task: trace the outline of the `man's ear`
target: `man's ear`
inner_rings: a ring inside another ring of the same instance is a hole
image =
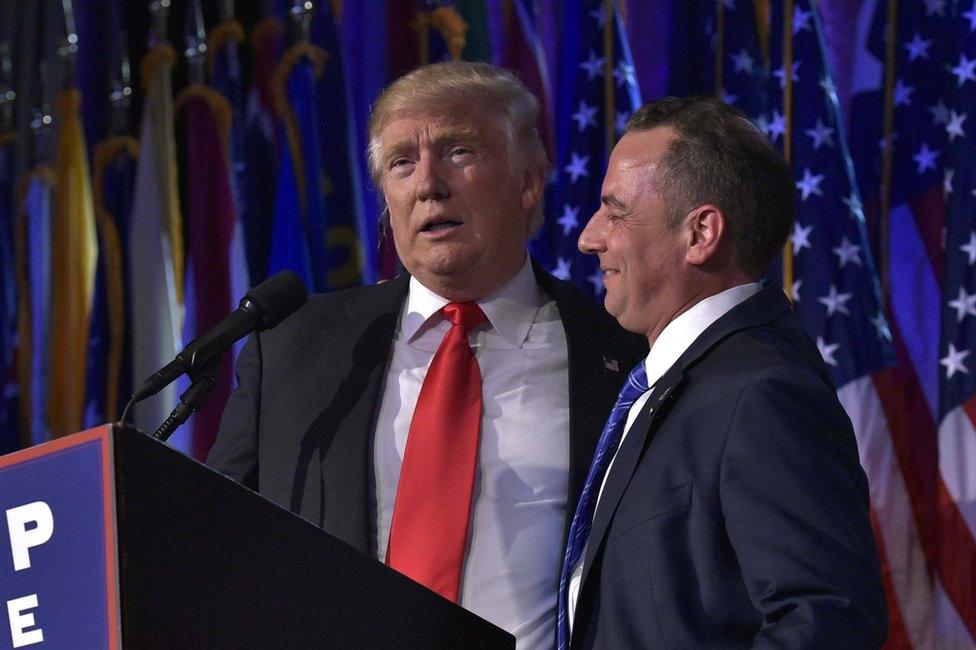
[[[524,210],[528,210],[538,205],[541,200],[545,179],[545,169],[541,166],[531,165],[526,167],[523,176],[521,195],[521,205]]]
[[[704,204],[690,212],[686,217],[685,224],[689,243],[686,255],[686,261],[692,265],[701,266],[714,259],[724,244],[727,230],[725,214],[717,206],[710,204]]]

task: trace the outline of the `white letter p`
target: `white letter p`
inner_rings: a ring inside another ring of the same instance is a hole
[[[48,541],[52,537],[54,526],[53,515],[49,506],[45,502],[39,501],[6,510],[6,515],[12,555],[15,571],[30,568],[29,548],[41,545]],[[34,527],[30,529],[26,528],[28,523],[35,523]]]

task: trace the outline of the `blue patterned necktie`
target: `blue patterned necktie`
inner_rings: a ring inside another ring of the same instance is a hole
[[[568,589],[572,573],[581,559],[591,527],[598,495],[602,480],[620,442],[629,411],[636,400],[649,389],[645,366],[642,361],[630,373],[620,392],[599,439],[572,521],[559,582],[557,628],[557,645],[559,650],[567,650],[569,643],[568,604]]]

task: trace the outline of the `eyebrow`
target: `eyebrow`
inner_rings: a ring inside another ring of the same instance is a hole
[[[440,147],[447,143],[460,140],[473,141],[480,144],[486,144],[486,140],[482,133],[469,126],[463,125],[440,131],[434,134],[433,143],[435,147]],[[387,150],[382,154],[382,160],[387,161],[408,152],[413,151],[416,147],[416,140],[412,138],[405,138],[391,144]]]
[[[627,206],[613,195],[611,194],[601,195],[601,202],[609,207],[619,210],[626,210]]]

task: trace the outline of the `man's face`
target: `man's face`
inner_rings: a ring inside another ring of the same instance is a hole
[[[486,114],[483,108],[462,105],[398,113],[380,132],[382,190],[387,203],[397,252],[406,269],[428,288],[452,300],[471,300],[484,297],[512,278],[524,262],[529,213],[541,198],[541,176],[536,186],[524,165],[510,159],[507,135],[499,118]]]
[[[601,193],[602,205],[589,221],[579,239],[580,251],[598,254],[606,291],[605,304],[607,310],[625,329],[647,335],[652,342],[668,322],[685,307],[682,286],[685,242],[680,228],[673,232],[666,227],[667,205],[658,190],[659,162],[675,134],[669,127],[659,127],[646,131],[626,134],[615,147],[611,155]]]

